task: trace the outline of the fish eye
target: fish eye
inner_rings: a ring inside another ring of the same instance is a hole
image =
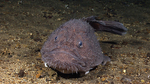
[[[83,47],[82,40],[81,42],[80,40],[78,45],[80,48]]]
[[[55,38],[55,41],[57,41],[57,35]]]

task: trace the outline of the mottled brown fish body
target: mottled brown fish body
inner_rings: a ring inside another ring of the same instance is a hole
[[[97,66],[100,64],[104,64],[108,61],[110,61],[110,58],[106,56],[103,55],[98,41],[96,35],[93,33],[95,32],[93,26],[95,25],[94,20],[95,22],[95,19],[91,19],[91,22],[88,17],[88,19],[74,19],[67,22],[62,25],[57,29],[49,36],[47,41],[44,44],[41,50],[42,59],[48,66],[61,72],[66,74],[73,73],[83,72],[87,72],[96,66]],[[106,25],[99,23],[101,25],[108,26]],[[126,31],[125,28],[123,32]],[[98,24],[96,21],[96,25]],[[93,23],[89,23],[92,22],[93,20]],[[92,16],[91,18],[93,18]],[[98,29],[100,29],[99,27]]]

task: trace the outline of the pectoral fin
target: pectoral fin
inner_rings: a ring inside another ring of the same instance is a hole
[[[89,17],[85,19],[84,20],[88,22],[95,30],[96,31],[103,31],[113,33],[115,34],[122,35],[126,34],[127,30],[126,26],[125,28],[124,25],[122,23],[114,21],[104,21],[100,20],[100,21],[95,19],[97,18],[94,16],[90,16],[92,17]]]

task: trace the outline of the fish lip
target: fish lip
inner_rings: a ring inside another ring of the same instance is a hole
[[[70,55],[74,57],[76,57],[76,54],[73,53],[69,51],[60,50],[62,51],[51,51],[51,53],[62,53]]]
[[[54,49],[53,49],[49,52],[52,53],[64,53],[74,57],[76,60],[77,57],[80,57],[79,53],[77,51],[69,49],[60,48],[56,48]],[[78,59],[79,59],[80,58],[78,58]]]

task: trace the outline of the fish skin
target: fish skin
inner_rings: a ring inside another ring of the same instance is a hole
[[[123,30],[119,31],[120,33],[116,33],[115,34],[123,35],[121,33],[123,33],[127,31],[127,30],[121,23],[117,22],[114,22],[110,24],[107,24],[107,21],[100,21],[96,20],[94,16],[90,17],[81,19],[74,19],[70,20],[62,25],[53,32],[52,33],[44,44],[41,50],[42,60],[45,63],[50,67],[57,70],[58,71],[65,74],[76,73],[84,72],[85,73],[97,66],[101,64],[103,65],[107,64],[105,63],[111,60],[110,59],[108,56],[104,56],[101,49],[100,45],[95,34],[94,35],[95,30],[102,31],[106,31],[107,27],[109,29],[116,30],[121,29]],[[118,23],[119,25],[121,24],[121,26],[115,26],[115,29],[113,24],[117,25]],[[109,31],[107,31],[113,33],[115,33],[114,32]]]

